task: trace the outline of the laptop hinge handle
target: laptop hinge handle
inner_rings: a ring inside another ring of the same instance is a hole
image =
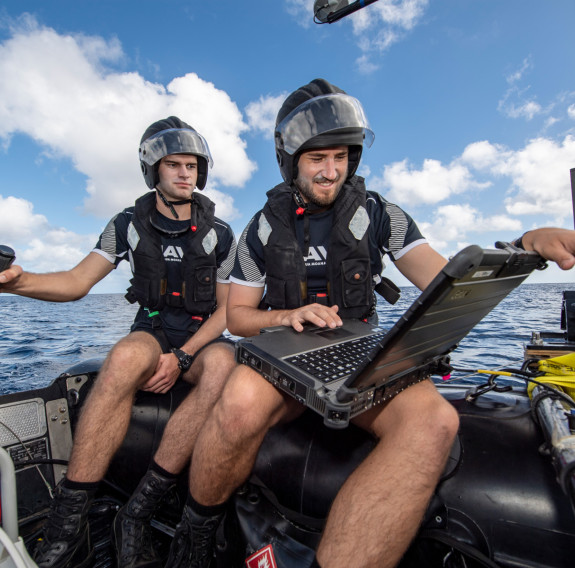
[[[358,388],[350,388],[346,386],[342,385],[338,390],[336,394],[337,401],[341,403],[346,403],[351,402],[358,393]]]

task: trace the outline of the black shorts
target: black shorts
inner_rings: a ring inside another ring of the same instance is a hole
[[[145,332],[153,336],[158,341],[163,353],[170,353],[172,348],[181,348],[193,334],[189,334],[186,336],[175,336],[172,334],[168,334],[160,327],[156,328],[152,328],[148,325],[135,323],[131,329],[132,332],[137,331]],[[204,349],[208,346],[215,343],[226,343],[233,346],[235,343],[234,339],[222,335],[212,340],[200,348],[193,356],[196,356]]]

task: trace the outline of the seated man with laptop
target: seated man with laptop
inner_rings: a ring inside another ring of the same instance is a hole
[[[488,257],[476,246],[456,269],[426,243],[411,217],[373,191],[366,191],[364,180],[356,175],[364,144],[370,147],[373,137],[359,101],[324,80],[318,78],[289,95],[278,114],[275,133],[276,154],[284,182],[268,192],[267,204],[250,221],[239,242],[227,309],[229,332],[246,337],[257,336],[264,327],[284,326],[293,337],[311,325],[324,330],[314,335],[322,343],[333,339],[329,336],[350,333],[342,322],[350,319],[371,330],[376,322],[374,289],[386,293],[382,257],[387,253],[410,282],[423,290],[433,281],[420,306],[407,313],[408,325],[388,335],[382,330],[373,350],[385,352],[386,340],[395,350],[407,346],[407,355],[391,362],[393,376],[400,381],[421,367],[416,346],[425,342],[420,333],[422,317],[443,323],[444,285],[469,304],[458,312],[461,325],[427,352],[423,364],[436,364],[498,300],[483,286],[456,288],[462,280],[497,280],[496,275],[513,271],[512,283],[503,287],[506,294],[537,265],[537,255],[506,250]],[[397,394],[386,398],[384,381],[367,378],[376,388],[340,425],[336,408],[336,427],[346,426],[347,420],[372,433],[378,441],[371,453],[346,481],[333,503],[312,567],[396,566],[414,536],[445,463],[458,429],[458,415],[423,375],[408,388],[396,388]],[[247,339],[237,349],[238,360],[248,363],[234,368],[222,396],[199,435],[190,469],[190,494],[173,542],[179,555],[169,566],[209,567],[213,554],[215,533],[232,493],[248,478],[264,436],[271,426],[299,417],[308,406],[307,396],[292,385],[285,369],[273,371],[270,362],[247,351]],[[537,251],[568,269],[575,264],[575,231],[553,230],[528,232],[523,238],[523,248]],[[369,360],[361,362],[352,376],[343,372],[340,377],[353,398],[358,381],[380,372]],[[464,315],[477,290],[479,299],[471,322]],[[266,332],[272,343],[288,343],[282,332]],[[350,395],[346,392],[333,395],[336,402],[349,403]],[[505,262],[510,256],[522,259],[517,270]]]

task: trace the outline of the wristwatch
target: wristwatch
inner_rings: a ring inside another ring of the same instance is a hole
[[[178,348],[172,348],[172,353],[177,357],[178,361],[178,365],[179,369],[183,372],[187,371],[191,366],[194,360],[194,356],[189,354]]]

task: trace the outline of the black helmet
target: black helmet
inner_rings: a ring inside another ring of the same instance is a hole
[[[196,185],[199,190],[203,189],[207,183],[208,168],[213,166],[213,161],[206,140],[192,127],[175,116],[171,116],[166,119],[160,120],[154,123],[147,128],[140,141],[139,154],[141,169],[148,187],[154,189],[159,181],[158,170],[159,161],[164,157],[172,154],[190,154],[198,157],[198,173]]]
[[[359,166],[363,145],[371,146],[374,136],[361,105],[358,100],[323,79],[316,79],[290,94],[281,107],[276,120],[275,137],[276,155],[283,178],[290,185],[297,176],[297,162],[302,151],[313,148],[321,148],[337,146],[349,146],[348,178],[354,174]]]

